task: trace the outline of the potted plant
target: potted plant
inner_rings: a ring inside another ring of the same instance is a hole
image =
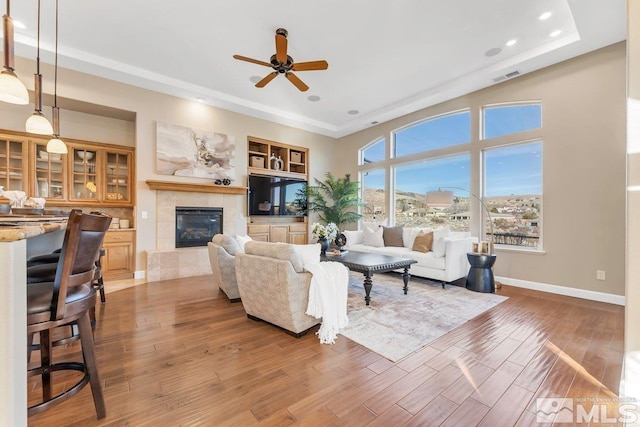
[[[307,185],[304,190],[307,201],[307,209],[311,212],[317,212],[320,220],[328,225],[332,223],[337,226],[336,235],[340,235],[339,231],[346,224],[356,222],[363,216],[357,212],[357,208],[364,205],[359,196],[359,182],[350,180],[350,175],[346,174],[344,178],[337,178],[327,171],[325,180],[321,181],[315,178],[315,186],[311,186]]]
[[[336,237],[339,230],[335,223],[330,223],[325,226],[319,223],[314,223],[312,226],[312,234],[317,238],[317,242],[321,244],[321,254],[324,255],[326,254],[326,250],[330,247],[330,240]]]

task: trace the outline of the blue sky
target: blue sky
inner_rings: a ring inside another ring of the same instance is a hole
[[[515,194],[542,194],[542,141],[521,145],[504,147],[485,151],[485,171],[486,197]],[[441,117],[420,123],[402,130],[396,133],[396,158],[421,152],[455,145],[469,143],[471,136],[471,118],[468,110],[463,112]],[[470,162],[468,153],[451,157],[419,162],[396,167],[396,188],[401,191],[424,193],[448,186],[470,189]],[[491,138],[541,127],[541,105],[535,104],[485,109],[485,138]],[[368,172],[364,179],[364,186],[383,189],[385,185],[384,169]],[[384,160],[385,155],[385,146],[383,138],[365,151],[365,158],[372,161]],[[467,192],[452,190],[456,195],[467,196]]]

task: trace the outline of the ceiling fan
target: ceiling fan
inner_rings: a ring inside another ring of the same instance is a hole
[[[276,30],[275,39],[276,53],[270,57],[270,63],[239,55],[233,55],[235,59],[245,61],[272,68],[274,71],[256,83],[256,87],[261,88],[265,86],[279,74],[284,74],[287,79],[301,91],[306,91],[310,88],[292,72],[295,71],[302,71],[325,70],[328,68],[328,63],[324,60],[296,63],[287,53],[287,39],[288,33],[286,29],[280,28]]]

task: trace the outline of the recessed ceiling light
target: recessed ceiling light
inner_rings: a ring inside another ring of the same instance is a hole
[[[540,20],[545,20],[549,18],[552,14],[552,12],[548,11],[543,13],[537,18]]]
[[[485,52],[485,55],[489,57],[495,56],[499,54],[501,52],[501,48],[492,48]]]
[[[253,83],[256,83],[263,79],[262,78],[261,76],[251,76],[249,80]]]
[[[20,29],[26,29],[26,25],[20,21],[14,20],[13,23],[14,27]]]
[[[319,96],[315,95],[311,95],[307,97],[308,100],[312,102],[316,102],[320,100],[321,98]]]
[[[550,33],[550,37],[556,37],[562,33],[562,31],[560,30],[556,30]]]
[[[506,42],[506,46],[510,47],[515,45],[517,43],[517,39],[512,39]]]
[[[375,125],[379,123],[378,121],[374,121],[370,122],[371,125]]]
[[[350,115],[355,115],[359,114],[359,111],[357,110],[349,110],[347,113]]]

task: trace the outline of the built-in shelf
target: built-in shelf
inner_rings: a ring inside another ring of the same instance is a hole
[[[146,180],[147,184],[151,190],[172,191],[192,192],[209,193],[236,194],[234,195],[245,195],[247,191],[248,187],[218,185],[214,184],[200,183],[189,183],[168,181]]]

